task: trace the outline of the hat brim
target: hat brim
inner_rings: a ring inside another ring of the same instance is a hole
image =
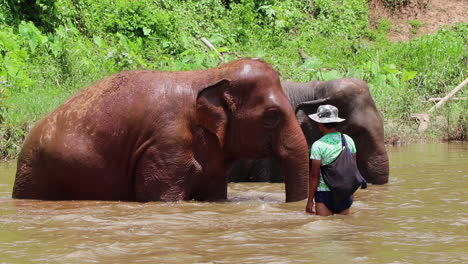
[[[308,115],[309,118],[316,122],[321,123],[333,123],[342,122],[346,120],[338,117],[334,118],[320,118],[316,113],[314,114]]]

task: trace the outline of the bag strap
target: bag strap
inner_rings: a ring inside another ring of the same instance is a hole
[[[351,153],[351,152],[348,147],[347,144],[346,138],[345,137],[343,133],[341,133],[341,139],[342,147],[344,147],[347,151]]]
[[[347,145],[347,142],[345,137],[343,133],[341,133],[342,145],[344,145],[344,146],[349,153],[351,154],[351,152]],[[361,185],[361,189],[363,189],[367,188],[367,182],[362,176],[361,174],[361,181],[362,179]],[[357,163],[356,164],[357,166]]]

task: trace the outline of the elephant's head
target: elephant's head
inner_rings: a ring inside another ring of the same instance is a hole
[[[280,163],[284,174],[286,189],[286,201],[295,201],[307,198],[308,160],[308,147],[302,131],[297,121],[289,101],[282,90],[277,72],[268,64],[260,60],[252,59],[245,59],[232,62],[217,68],[212,78],[215,80],[213,84],[199,92],[197,99],[196,115],[198,123],[216,136],[219,147],[222,151],[225,160],[242,159],[257,159],[267,157],[276,157]]]
[[[330,104],[338,107],[340,117],[347,119],[337,129],[349,135],[354,139],[358,153],[357,152],[359,170],[369,183],[378,184],[383,184],[388,182],[389,172],[389,165],[388,158],[384,143],[384,133],[383,122],[370,93],[368,87],[363,80],[345,78],[326,82],[320,82],[314,81],[302,84],[298,83],[282,83],[290,98],[295,96],[301,98],[297,94],[309,99],[294,103],[298,117],[307,139],[309,146],[311,144],[321,136],[317,127],[307,116],[315,112],[320,104]]]

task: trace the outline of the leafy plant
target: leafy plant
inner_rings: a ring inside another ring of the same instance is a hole
[[[117,71],[131,69],[172,70],[189,70],[216,67],[219,62],[217,55],[200,41],[201,36],[207,38],[223,55],[225,61],[246,57],[259,57],[272,64],[283,78],[297,81],[328,80],[343,77],[354,77],[368,81],[373,97],[385,118],[386,128],[395,123],[407,128],[411,123],[410,115],[428,107],[420,102],[425,98],[444,95],[466,77],[468,29],[468,23],[460,23],[451,28],[443,28],[436,33],[415,38],[408,42],[390,42],[387,37],[392,24],[387,20],[381,19],[375,28],[369,28],[367,0],[316,0],[312,1],[252,0],[129,0],[77,1],[73,0],[37,1],[27,7],[27,0],[9,0],[0,5],[0,157],[15,157],[28,128],[83,87]],[[451,121],[447,126],[453,138],[466,138],[466,102],[450,102],[450,108],[439,113]],[[397,6],[406,1],[384,0]],[[308,55],[307,60],[300,56],[298,48]],[[414,28],[422,26],[415,21],[409,21]]]
[[[418,20],[409,20],[408,23],[411,27],[411,29],[410,30],[412,34],[416,34],[418,30],[422,25],[422,23]]]

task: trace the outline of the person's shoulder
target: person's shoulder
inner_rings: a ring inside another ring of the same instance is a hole
[[[345,135],[346,140],[353,143],[354,145],[354,140],[352,139],[353,138],[348,135],[343,133],[344,137]]]
[[[321,143],[320,139],[316,141],[312,144],[312,148],[316,149],[317,148],[321,146],[322,145],[322,141]]]
[[[325,143],[326,143],[327,136],[325,135],[323,136],[314,142],[313,144],[321,145]]]
[[[312,148],[316,149],[322,147],[324,144],[324,136],[323,136],[317,140],[312,144]]]

